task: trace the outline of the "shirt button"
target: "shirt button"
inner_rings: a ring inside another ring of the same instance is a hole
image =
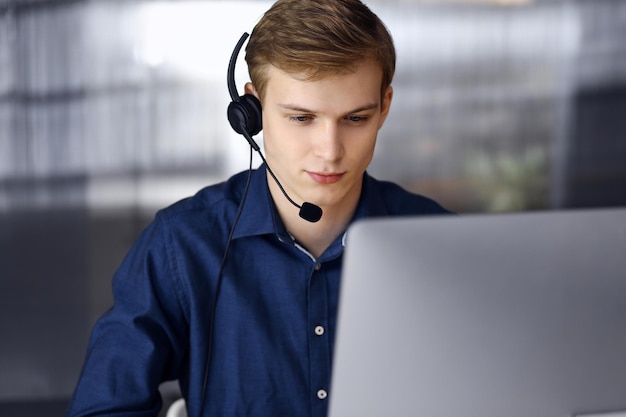
[[[318,271],[321,269],[321,263],[317,263],[315,266],[315,270]]]
[[[321,336],[324,334],[325,330],[323,326],[316,326],[314,331],[316,335]]]
[[[322,389],[317,392],[317,397],[321,400],[322,400],[326,399],[327,395],[328,395],[326,391]]]

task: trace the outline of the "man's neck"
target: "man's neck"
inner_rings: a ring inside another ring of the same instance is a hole
[[[331,245],[334,240],[344,232],[348,226],[354,214],[358,201],[358,197],[349,205],[345,200],[340,207],[322,207],[323,211],[323,215],[319,221],[314,223],[307,221],[300,217],[298,209],[288,202],[274,182],[270,180],[269,183],[270,193],[275,203],[278,213],[287,230],[296,240],[301,245],[309,251],[315,258],[319,258],[324,251]]]

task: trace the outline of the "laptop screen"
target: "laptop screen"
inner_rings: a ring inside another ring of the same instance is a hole
[[[366,220],[349,229],[345,255],[330,399],[330,417],[390,417],[416,416],[439,417],[562,417],[588,414],[626,417],[626,209],[592,210]]]

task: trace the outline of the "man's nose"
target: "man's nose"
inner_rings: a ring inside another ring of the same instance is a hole
[[[335,161],[343,156],[344,149],[341,140],[340,130],[336,123],[329,122],[322,125],[314,140],[314,153],[321,159],[329,161]]]

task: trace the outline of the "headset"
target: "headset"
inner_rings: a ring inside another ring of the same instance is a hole
[[[319,221],[323,213],[321,207],[309,202],[305,202],[301,205],[297,204],[287,193],[271,169],[255,140],[251,137],[262,131],[262,107],[260,101],[256,96],[249,94],[239,96],[236,88],[234,76],[237,57],[243,44],[250,34],[244,33],[239,40],[231,56],[227,73],[227,82],[228,88],[232,101],[229,105],[227,111],[227,117],[233,129],[238,133],[244,136],[253,149],[258,153],[265,164],[268,172],[276,183],[282,193],[291,204],[299,209],[299,216],[305,220],[313,223]]]

